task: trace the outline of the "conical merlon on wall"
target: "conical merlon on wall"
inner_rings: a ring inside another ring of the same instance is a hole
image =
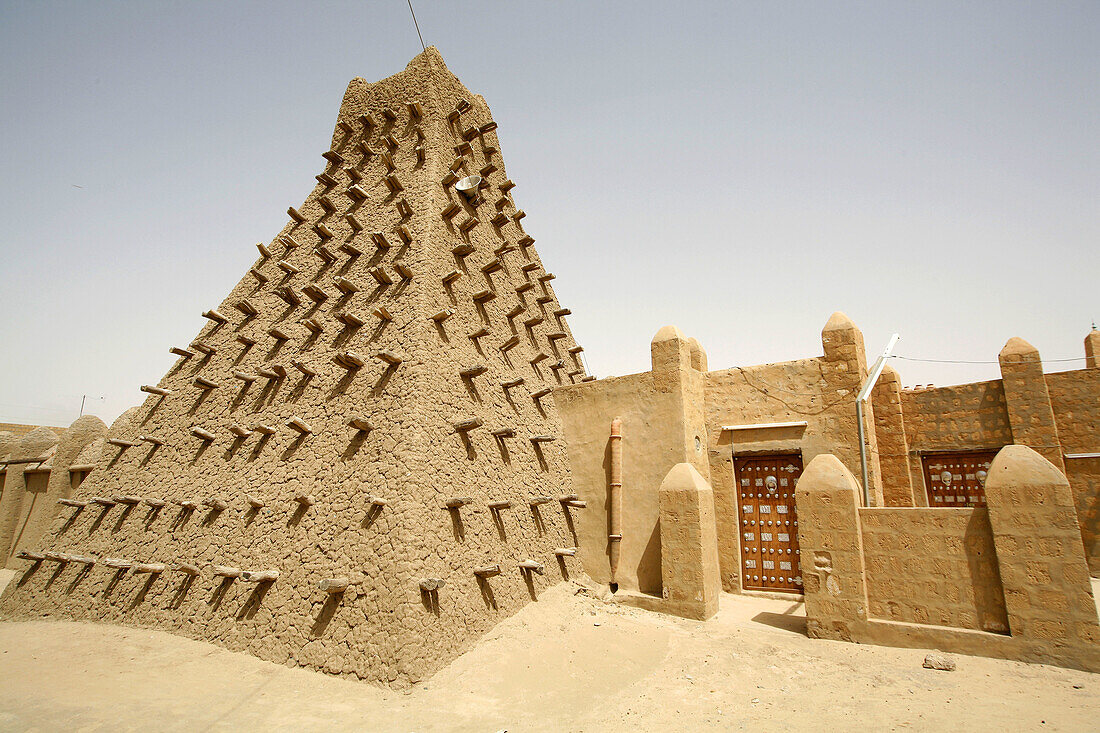
[[[446,664],[492,626],[569,573],[574,544],[569,473],[551,388],[585,378],[580,353],[540,260],[515,208],[489,109],[448,71],[436,49],[429,48],[400,73],[376,83],[350,82],[317,184],[303,203],[288,210],[288,222],[221,305],[203,314],[206,324],[192,343],[172,347],[179,359],[140,407],[125,435],[115,439],[73,498],[36,549],[8,561],[20,571],[0,603],[5,616],[58,615],[160,628],[269,659],[396,685],[411,684]]]

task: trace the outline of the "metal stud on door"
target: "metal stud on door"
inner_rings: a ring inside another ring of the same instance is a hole
[[[741,573],[742,587],[748,589],[802,593],[797,532],[797,518],[794,494],[796,483],[802,472],[801,455],[772,455],[768,456],[735,457],[734,466],[738,489],[742,569]]]

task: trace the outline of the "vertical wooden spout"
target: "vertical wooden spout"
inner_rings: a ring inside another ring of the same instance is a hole
[[[622,495],[622,450],[621,419],[617,418],[612,421],[610,440],[611,463],[609,515],[610,532],[609,537],[610,581],[613,586],[617,585],[617,569],[620,561]]]

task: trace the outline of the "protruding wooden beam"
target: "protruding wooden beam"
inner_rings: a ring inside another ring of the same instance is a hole
[[[478,365],[474,365],[463,368],[460,372],[460,376],[464,379],[472,379],[485,373],[488,371],[488,367],[480,364]]]
[[[210,497],[203,500],[202,505],[214,511],[224,511],[228,506],[228,502],[220,498],[214,497]]]
[[[338,577],[336,578],[327,578],[319,581],[318,586],[319,590],[331,594],[343,593],[348,587],[351,581],[346,577]]]
[[[403,358],[391,350],[380,350],[374,353],[374,357],[383,361],[392,367],[402,364]]]
[[[151,385],[144,385],[140,387],[140,391],[150,394],[160,396],[166,396],[171,394],[171,390]]]
[[[163,563],[134,563],[131,568],[131,572],[135,574],[159,574],[164,572],[168,567]]]
[[[129,441],[117,438],[109,438],[106,442],[111,445],[118,447],[124,450],[128,448],[137,447],[140,443],[133,441]]]
[[[119,558],[104,558],[99,562],[103,565],[118,570],[125,570],[131,568],[134,564],[132,561]]]
[[[296,359],[291,362],[293,367],[307,377],[315,377],[319,372],[312,366],[300,359]]]
[[[313,432],[312,428],[300,418],[296,416],[290,418],[286,421],[286,425],[297,431],[299,433],[303,435],[307,435]]]
[[[195,356],[195,352],[179,347],[172,347],[169,352],[184,359],[190,359]]]
[[[211,309],[202,313],[202,317],[219,324],[223,324],[228,322],[228,318],[217,310]]]
[[[242,571],[240,578],[243,582],[264,583],[270,583],[276,581],[279,577],[281,573],[277,570],[264,570],[260,571]]]
[[[538,400],[548,395],[552,392],[552,388],[547,387],[534,392],[531,395],[533,399]]]
[[[373,425],[366,417],[354,417],[349,420],[348,425],[358,431],[363,432],[368,432],[373,430]]]
[[[242,572],[239,568],[228,566],[215,565],[212,569],[212,574],[216,577],[235,579],[240,577]]]
[[[337,259],[335,254],[328,249],[324,244],[320,244],[315,247],[312,253],[315,256],[321,259],[324,263],[329,264],[333,263]]]
[[[258,375],[245,372],[238,370],[232,372],[233,377],[249,384],[255,382],[259,377]]]
[[[385,285],[389,285],[393,283],[393,279],[386,270],[384,266],[379,265],[373,268],[369,271],[371,276],[380,284]]]
[[[194,437],[196,437],[205,442],[213,442],[216,437],[213,433],[199,427],[193,427],[190,432]]]
[[[356,328],[362,326],[365,322],[361,317],[350,311],[343,311],[335,315],[335,319],[343,323],[347,326]]]
[[[355,352],[351,351],[345,351],[334,355],[334,362],[347,369],[357,369],[365,365],[365,360],[362,356]]]
[[[491,434],[495,437],[501,439],[514,437],[516,431],[512,428],[500,428],[491,431]]]
[[[488,502],[488,506],[492,511],[497,511],[513,507],[512,506],[512,502],[509,500],[494,500]]]
[[[545,573],[545,566],[542,564],[530,559],[526,559],[518,563],[518,566],[522,571],[542,575]]]
[[[533,443],[547,443],[555,441],[557,439],[553,436],[547,435],[535,435],[530,437],[530,441]]]
[[[261,498],[249,495],[251,496],[246,497],[246,501],[252,509],[257,510],[266,507],[266,502]]]
[[[291,206],[287,210],[287,214],[295,221],[299,223],[304,223],[306,219],[295,207]]]
[[[278,341],[287,341],[291,339],[291,335],[281,327],[276,326],[268,329],[268,335]]]
[[[132,495],[123,495],[112,497],[116,504],[131,505],[135,505],[141,502],[141,497]]]
[[[258,282],[261,285],[265,284],[269,281],[269,277],[263,273],[256,267],[252,267],[249,272]]]
[[[192,511],[198,508],[198,503],[192,500],[183,500],[175,499],[171,502],[181,507],[181,511]]]
[[[554,499],[550,496],[537,496],[531,498],[528,503],[532,506],[538,506],[546,504],[552,502]]]
[[[372,314],[384,323],[392,321],[393,317],[392,313],[383,305],[380,305],[372,310]]]
[[[57,504],[81,509],[87,506],[87,502],[84,501],[66,498],[57,499]]]
[[[219,384],[211,380],[200,375],[195,377],[192,381],[193,385],[203,390],[211,390],[219,388]]]
[[[314,284],[312,284],[303,288],[302,292],[313,301],[317,303],[323,303],[329,298],[329,294],[326,291]]]
[[[445,500],[444,504],[444,508],[449,509],[457,509],[474,502],[473,497],[452,497]]]
[[[278,380],[286,378],[286,369],[280,365],[275,364],[263,367],[257,370],[257,374],[260,376],[270,380]]]
[[[257,316],[258,310],[248,299],[243,299],[233,303],[233,307],[240,311],[244,315],[247,317]]]
[[[300,304],[301,298],[298,292],[292,286],[287,286],[278,289],[277,293],[279,297],[292,306],[296,306]]]
[[[143,502],[152,509],[161,509],[168,503],[163,499],[152,497],[146,497]]]
[[[173,571],[182,573],[187,575],[196,576],[200,575],[200,569],[197,565],[185,563],[179,563],[172,566]]]
[[[418,584],[421,590],[427,593],[434,593],[444,587],[446,583],[445,580],[437,578],[425,578],[420,580]]]
[[[476,576],[484,578],[485,577],[492,577],[501,573],[501,569],[499,564],[475,567],[473,571]]]
[[[260,423],[255,426],[254,430],[259,433],[263,435],[271,435],[276,433],[277,431],[275,427],[267,424]]]
[[[149,443],[154,446],[161,446],[165,444],[165,441],[161,438],[149,435],[142,434],[138,437],[140,441]]]
[[[17,557],[20,559],[28,560],[32,562],[40,562],[45,559],[44,555],[41,553],[27,550],[23,550],[18,553]]]
[[[360,291],[360,287],[352,281],[342,276],[336,276],[333,279],[335,285],[340,291],[346,295],[350,295]]]
[[[483,422],[481,418],[475,417],[455,423],[454,427],[456,432],[464,433],[482,426]]]
[[[571,557],[576,555],[577,548],[573,547],[574,548],[558,548],[554,550],[554,554],[559,557]]]
[[[267,246],[262,242],[256,243],[256,245],[262,259],[267,259],[271,257],[271,253]]]

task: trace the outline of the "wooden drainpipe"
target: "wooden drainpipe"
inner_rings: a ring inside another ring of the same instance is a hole
[[[617,418],[612,421],[610,439],[611,461],[610,494],[609,520],[610,528],[609,539],[610,583],[613,590],[617,590],[617,572],[620,556],[620,547],[622,538],[621,529],[622,494],[622,450],[621,419]]]

